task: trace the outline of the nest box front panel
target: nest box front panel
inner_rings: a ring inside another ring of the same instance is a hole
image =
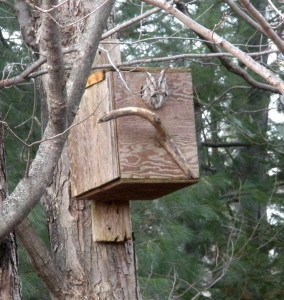
[[[161,181],[168,180],[168,184],[171,184],[170,180],[187,180],[183,171],[163,147],[157,141],[154,127],[148,122],[140,117],[136,116],[130,116],[117,119],[117,134],[119,157],[120,173],[121,179],[145,180],[149,183],[151,179],[155,180],[160,179]],[[167,95],[164,103],[158,110],[150,109],[160,117],[167,130],[186,157],[193,172],[198,175],[197,147],[196,144],[194,111],[193,106],[191,78],[190,73],[186,72],[172,72],[170,71],[165,73],[167,85]],[[118,74],[114,72],[112,74],[114,85],[114,106],[116,109],[130,106],[140,107],[149,109],[141,99],[141,91],[146,77],[145,72],[128,72],[126,71],[121,73],[125,81],[123,82]],[[152,72],[153,77],[159,76],[160,70]]]

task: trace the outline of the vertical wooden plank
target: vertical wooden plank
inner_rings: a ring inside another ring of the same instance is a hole
[[[94,201],[92,205],[92,230],[93,240],[96,242],[124,242],[131,239],[132,229],[131,221],[130,202],[128,201],[119,201],[113,202],[112,199],[103,199],[106,201]],[[99,49],[94,64],[101,64],[110,63],[109,57],[114,64],[121,62],[121,58],[118,44],[115,44],[114,40],[110,40],[107,42],[114,42],[110,43],[101,44],[101,49]],[[109,99],[110,105],[112,108],[114,99],[113,83],[113,79],[110,72],[107,73],[108,79],[108,83],[107,90],[109,94]],[[115,131],[110,143],[112,143],[117,155],[118,155],[117,142],[117,136]],[[102,130],[105,124],[100,124],[98,127],[98,131]],[[109,163],[109,162],[101,160],[103,165]],[[116,166],[109,165],[111,168]],[[96,176],[100,176],[98,173]]]
[[[71,129],[68,140],[69,147],[69,153],[71,172],[71,192],[73,197],[77,196],[104,184],[119,178],[120,174],[118,158],[116,130],[115,121],[97,125],[97,121],[101,114],[105,112],[113,109],[112,82],[111,74],[107,72],[104,80],[87,88],[82,98],[78,112],[73,124],[78,124]],[[121,60],[120,56],[119,45],[114,41],[111,43],[101,44],[95,59],[94,64],[104,64],[108,63],[108,55],[114,63],[119,63]]]
[[[130,208],[129,201],[93,201],[92,206],[92,222],[93,240],[97,242],[123,242],[131,239],[132,231],[131,221],[130,214]]]
[[[71,169],[71,188],[72,196],[76,196],[103,184],[114,180],[120,177],[115,136],[115,121],[108,124],[98,125],[97,122],[100,114],[111,109],[112,102],[110,100],[108,85],[108,76],[105,80],[86,89],[77,114],[74,124],[79,124],[71,129],[70,135],[68,140],[69,146],[69,153]]]

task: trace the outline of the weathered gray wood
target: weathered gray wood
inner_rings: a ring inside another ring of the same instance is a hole
[[[71,129],[68,141],[69,145],[69,153],[71,169],[71,182],[72,180],[71,190],[73,196],[77,196],[87,191],[111,181],[120,177],[119,169],[115,121],[105,126],[96,127],[98,118],[103,112],[113,109],[111,98],[112,90],[112,84],[109,78],[111,73],[106,73],[105,76],[106,79],[98,83],[87,88],[83,96],[74,124],[81,123]],[[119,45],[113,41],[113,44],[107,43],[108,44],[101,43],[94,61],[94,65],[109,63],[108,56],[110,56],[114,64],[121,63]]]

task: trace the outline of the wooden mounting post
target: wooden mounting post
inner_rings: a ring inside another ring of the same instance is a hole
[[[132,235],[131,220],[130,205],[130,201],[93,201],[92,208],[92,224],[93,240],[97,242],[123,242],[131,239]]]
[[[113,199],[105,199],[105,201],[94,200],[92,206],[92,230],[93,240],[96,242],[123,242],[131,239],[132,235],[131,217],[130,206],[130,201],[110,201]],[[108,40],[108,43],[104,43],[102,42],[95,58],[94,65],[103,64],[109,64],[109,57],[112,61],[115,64],[121,63],[121,57],[119,47],[115,40]],[[98,97],[101,96],[98,91]],[[109,42],[113,41],[113,43]]]

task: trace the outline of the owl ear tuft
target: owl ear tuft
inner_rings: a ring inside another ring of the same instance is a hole
[[[158,80],[158,82],[159,90],[163,91],[165,94],[166,97],[168,94],[168,88],[166,78],[165,76],[166,72],[165,74],[165,69],[163,69],[159,75]]]
[[[147,72],[146,73],[148,81],[149,79],[151,83],[154,83],[156,81],[155,78],[151,73]]]
[[[146,77],[146,82],[147,88],[152,92],[150,93],[154,93],[156,89],[156,81],[155,77],[151,74],[152,73],[146,72],[147,78]]]
[[[159,87],[160,86],[164,80],[165,74],[165,69],[163,69],[160,73],[158,77],[158,81],[157,79],[158,82]]]

